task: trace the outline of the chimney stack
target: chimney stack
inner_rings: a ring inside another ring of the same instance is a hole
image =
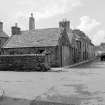
[[[61,32],[63,29],[66,29],[66,32],[69,32],[70,30],[70,21],[67,21],[65,18],[63,21],[59,22],[59,27]]]
[[[3,22],[0,22],[0,32],[3,32]]]
[[[31,31],[35,30],[35,20],[33,16],[33,13],[31,13],[31,17],[29,19],[29,31]]]
[[[16,25],[11,28],[12,29],[11,32],[12,30],[12,35],[20,35],[21,33],[21,29],[19,28],[17,23],[14,24]]]

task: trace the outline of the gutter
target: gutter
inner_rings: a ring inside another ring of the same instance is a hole
[[[52,68],[48,71],[51,72],[59,72],[63,71],[64,72],[68,71],[68,69],[79,66],[80,65],[90,62],[91,62],[97,59],[97,57],[93,57],[95,58],[90,59],[77,63],[76,63],[72,65],[62,67]]]

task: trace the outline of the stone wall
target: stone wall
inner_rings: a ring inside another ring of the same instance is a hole
[[[0,38],[0,47],[1,47],[5,44],[8,39],[9,38],[1,37]]]
[[[29,104],[32,105],[70,105],[70,104],[62,103],[58,102],[54,102],[44,101],[38,101],[34,100]],[[75,105],[76,104],[72,104],[71,105]]]
[[[50,46],[46,47],[34,47],[20,48],[8,48],[4,49],[6,48],[1,49],[1,55],[19,55],[22,54],[20,55],[25,54],[37,54],[48,53],[48,57],[47,58],[50,66],[55,67],[60,65],[59,52],[59,51],[57,46]]]
[[[71,62],[70,55],[70,51],[69,46],[62,46],[62,66],[66,66],[70,65],[70,60]]]
[[[11,70],[16,71],[14,70],[18,71],[16,70],[20,71],[24,71],[22,70],[29,71],[43,71],[48,70],[49,67],[47,59],[47,55],[43,54],[38,55],[40,54],[35,55],[37,54],[29,54],[31,55],[27,54],[28,55],[25,54],[23,55],[0,55],[0,70],[7,70],[7,71]]]

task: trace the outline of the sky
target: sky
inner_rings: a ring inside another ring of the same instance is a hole
[[[80,30],[85,32],[86,34],[92,41],[95,45],[99,45],[101,42],[105,42],[105,12],[104,14],[105,6],[105,0],[0,0],[0,22],[1,20],[4,24],[4,30],[10,37],[11,33],[11,27],[17,22],[19,27],[21,27],[21,30],[27,30],[28,28],[28,21],[31,13],[33,13],[35,18],[35,24],[36,28],[47,28],[58,27],[59,25],[59,21],[61,21],[64,19],[66,19],[70,21],[71,28],[74,29],[80,29]]]

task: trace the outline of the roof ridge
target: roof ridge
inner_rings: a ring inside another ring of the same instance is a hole
[[[36,31],[23,31],[20,36],[18,41],[20,41],[18,43],[16,42],[17,38],[18,35],[12,35],[9,39],[5,44],[4,46],[3,44],[3,48],[10,48],[21,47],[28,46],[26,47],[37,46],[35,47],[40,46],[50,46],[57,45],[57,41],[59,37],[59,30],[58,29],[60,28],[46,28],[48,29],[44,28],[46,29],[39,29],[39,31],[34,32]]]
[[[31,32],[35,32],[35,30],[41,30],[54,29],[59,29],[59,27],[54,27],[52,28],[39,28],[31,31],[27,30],[23,30],[20,32],[28,32],[26,31]]]
[[[1,36],[0,37],[9,37],[7,33],[3,31],[2,32],[1,30],[0,35],[3,35]]]
[[[3,48],[6,46],[13,36],[12,34],[7,41],[6,41],[2,47]]]

